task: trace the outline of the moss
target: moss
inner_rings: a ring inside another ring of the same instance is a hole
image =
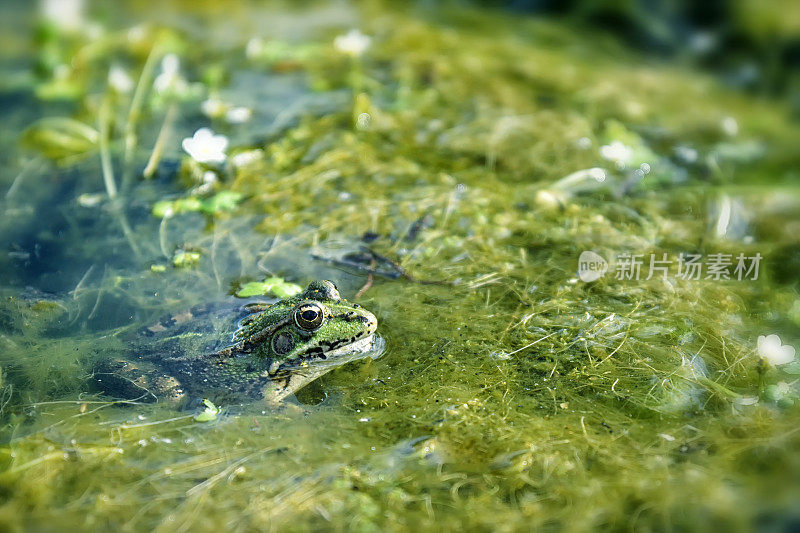
[[[0,307],[3,434],[8,442],[0,457],[0,522],[32,529],[56,522],[70,528],[177,528],[406,529],[663,529],[750,528],[759,523],[788,521],[799,490],[798,402],[776,397],[777,383],[792,381],[784,369],[763,373],[754,350],[757,335],[774,330],[794,342],[798,301],[789,250],[797,244],[798,191],[793,181],[800,130],[779,101],[760,101],[732,91],[702,73],[648,61],[604,36],[543,20],[513,19],[493,12],[421,13],[375,2],[358,8],[373,47],[357,60],[335,52],[326,32],[304,36],[296,53],[277,39],[249,62],[211,37],[213,7],[169,47],[184,50],[187,77],[213,63],[214,92],[245,71],[256,80],[224,95],[231,103],[282,79],[292,90],[328,103],[292,116],[265,135],[258,126],[272,116],[257,106],[253,123],[213,126],[234,138],[232,152],[255,149],[247,165],[221,167],[213,195],[201,202],[179,162],[158,170],[176,179],[130,182],[128,227],[113,209],[92,212],[106,227],[85,242],[72,232],[70,257],[88,256],[111,267],[81,270],[57,302],[13,298]],[[160,405],[126,405],[84,393],[91,360],[126,353],[118,334],[169,312],[231,293],[241,280],[262,279],[264,271],[300,285],[315,277],[333,277],[348,296],[367,286],[357,301],[376,314],[389,348],[383,357],[344,366],[321,379],[298,403],[268,412],[258,405],[226,406],[216,418],[200,424],[191,413]],[[757,281],[660,279],[617,280],[614,269],[592,284],[577,279],[577,257],[587,249],[601,254],[762,253],[764,267]],[[368,278],[365,269],[346,272],[324,261],[326,251],[357,252],[365,247],[390,261],[398,279]],[[148,100],[141,115],[141,142],[130,157],[145,167],[165,112]],[[628,166],[603,158],[600,148],[617,140],[634,150]],[[174,125],[188,136],[199,120],[199,101],[173,102],[188,114]],[[727,205],[731,221],[747,220],[747,234],[719,233],[721,205]],[[119,46],[141,69],[147,57],[140,43]],[[90,150],[60,142],[58,157]],[[151,270],[150,265],[186,262],[193,268]],[[67,213],[65,227],[81,227],[80,211]],[[605,180],[584,180],[592,168],[603,168]],[[176,138],[165,159],[182,158]],[[176,211],[168,224],[150,215]],[[123,142],[111,152],[123,161]],[[635,174],[647,162],[652,174]],[[231,24],[245,24],[233,10]],[[756,406],[741,400],[761,396]]]

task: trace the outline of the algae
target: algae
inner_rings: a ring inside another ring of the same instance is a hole
[[[404,8],[379,3],[235,6],[193,5],[191,21],[182,16],[183,3],[147,24],[146,6],[130,3],[115,13],[97,8],[90,19],[100,32],[50,26],[34,51],[43,67],[16,98],[27,105],[42,97],[13,168],[1,174],[8,191],[3,201],[0,324],[0,434],[0,523],[4,529],[224,529],[443,530],[788,528],[797,518],[800,471],[796,370],[759,357],[756,337],[777,331],[784,343],[797,345],[800,193],[796,185],[800,129],[784,101],[743,94],[702,71],[645,57],[600,30],[488,10]],[[86,384],[92,361],[125,353],[118,334],[174,312],[276,279],[298,284],[327,277],[377,315],[388,348],[383,358],[345,365],[307,388],[285,409],[209,403],[199,412],[114,399],[90,392]],[[677,272],[679,254],[762,256],[758,279],[683,279]],[[230,139],[223,162],[196,161],[180,148],[202,126]],[[675,259],[664,275],[617,280],[624,253]],[[578,258],[587,249],[610,261],[607,274],[589,283],[580,280]],[[356,27],[371,39],[364,49],[336,49],[335,38]],[[122,65],[134,83],[129,93],[108,87],[110,65]],[[333,243],[356,258],[347,265],[321,259],[316,251]],[[250,119],[230,121],[229,107],[250,106]],[[0,139],[7,149],[17,146],[19,130]]]

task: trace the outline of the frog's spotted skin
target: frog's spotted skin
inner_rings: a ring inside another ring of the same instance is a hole
[[[377,327],[377,321],[374,315],[357,304],[352,304],[341,298],[334,284],[329,281],[315,281],[301,294],[281,301],[260,312],[243,319],[234,335],[235,344],[219,353],[252,354],[270,362],[269,374],[275,376],[318,361],[325,361],[333,354],[347,351],[342,349],[372,337]]]
[[[314,281],[300,294],[269,305],[259,305],[236,324],[243,312],[224,305],[201,306],[144,329],[134,341],[136,360],[119,360],[94,374],[105,390],[127,398],[133,395],[170,400],[193,399],[207,397],[222,402],[246,398],[279,401],[337,366],[354,359],[379,355],[383,347],[383,340],[375,336],[377,321],[374,315],[360,306],[342,299],[331,281]],[[234,323],[238,328],[224,340]],[[119,394],[120,389],[127,389],[126,393]]]

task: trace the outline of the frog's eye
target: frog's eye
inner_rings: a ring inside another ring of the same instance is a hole
[[[310,331],[318,328],[322,325],[324,318],[323,310],[319,305],[312,303],[301,304],[295,311],[294,316],[295,323],[302,329]]]

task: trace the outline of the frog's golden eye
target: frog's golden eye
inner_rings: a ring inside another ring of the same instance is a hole
[[[324,320],[324,314],[322,309],[319,305],[312,303],[306,303],[297,307],[294,314],[295,323],[302,329],[310,331],[319,328],[322,324]]]

